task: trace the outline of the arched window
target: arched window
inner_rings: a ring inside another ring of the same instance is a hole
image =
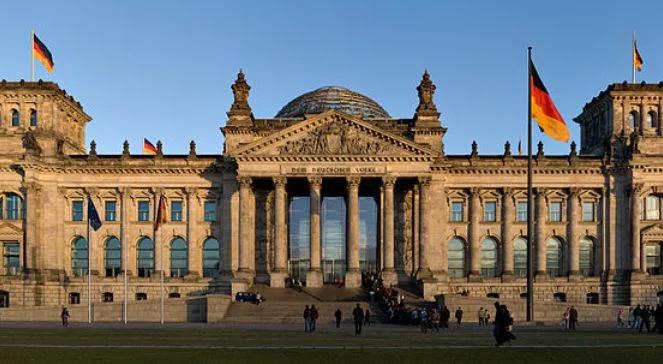
[[[594,263],[595,258],[594,249],[594,243],[592,239],[588,237],[585,237],[580,240],[579,245],[579,263],[580,273],[584,276],[593,276],[595,264]]]
[[[459,237],[455,237],[449,241],[448,246],[448,273],[449,277],[453,278],[464,277],[466,272],[465,265],[465,244],[463,240]]]
[[[84,238],[79,236],[74,239],[71,248],[72,269],[74,277],[80,277],[86,275],[88,272],[88,260],[89,256],[88,251],[88,241]]]
[[[14,126],[20,126],[20,114],[18,110],[14,109],[12,109],[11,112],[11,125]]]
[[[562,243],[558,238],[552,237],[546,241],[546,270],[548,275],[552,277],[560,276],[563,271],[563,256]]]
[[[171,277],[184,277],[188,272],[188,254],[187,245],[183,238],[178,237],[171,241],[170,262],[170,267]]]
[[[13,193],[9,193],[6,197],[6,219],[11,220],[19,220],[22,216],[21,208],[22,206],[22,201],[21,197]]]
[[[37,113],[38,112],[34,109],[31,109],[30,112],[30,126],[32,127],[36,127],[38,122]]]
[[[636,111],[632,111],[629,113],[628,120],[628,126],[630,130],[631,131],[635,130],[638,113]]]
[[[214,277],[218,276],[220,261],[219,241],[211,236],[210,238],[206,239],[203,245],[203,277]]]
[[[514,275],[517,277],[526,277],[527,273],[527,240],[522,237],[518,237],[514,242]]]
[[[144,237],[139,240],[137,247],[137,268],[139,277],[150,277],[154,269],[154,244],[152,240],[148,237]]]
[[[116,237],[111,237],[106,240],[105,249],[105,273],[106,277],[114,277],[118,275],[121,269],[122,258],[122,250],[120,242]]]
[[[656,129],[657,127],[657,116],[656,112],[652,111],[649,111],[646,118],[646,124],[648,128],[652,129]]]
[[[486,278],[489,277],[495,277],[497,274],[497,242],[492,238],[485,238],[481,243],[481,255],[480,259],[481,267],[481,276]]]

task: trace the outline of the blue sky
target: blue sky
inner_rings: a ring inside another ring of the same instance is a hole
[[[663,79],[663,52],[661,46],[663,2],[657,1],[522,1],[100,1],[4,1],[0,29],[3,36],[0,78],[14,80],[30,78],[30,32],[33,28],[53,53],[56,70],[51,76],[38,64],[36,77],[54,81],[78,99],[94,119],[88,126],[87,140],[96,139],[99,153],[121,153],[123,139],[130,140],[132,152],[140,152],[142,136],[163,141],[165,153],[187,153],[189,140],[195,139],[200,153],[221,153],[222,137],[219,128],[224,125],[232,97],[230,87],[239,68],[243,68],[252,87],[250,101],[255,117],[271,117],[293,97],[325,85],[342,85],[377,100],[393,117],[411,117],[417,105],[416,87],[425,68],[437,85],[436,102],[448,131],[445,140],[447,154],[469,154],[471,141],[477,139],[480,153],[501,153],[504,141],[526,138],[526,46],[534,46],[534,61],[555,102],[571,128],[572,138],[579,141],[579,127],[572,121],[584,104],[609,84],[630,79],[632,31],[637,31],[639,48],[646,64],[637,81],[657,82]],[[546,153],[567,154],[569,146],[546,138],[536,131],[535,138],[544,140]]]

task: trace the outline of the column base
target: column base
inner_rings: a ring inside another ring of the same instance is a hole
[[[281,270],[276,270],[271,272],[270,275],[270,287],[281,288],[285,288],[286,284],[286,282],[285,281],[288,275],[288,271],[284,270],[285,269],[279,269]]]
[[[323,286],[323,278],[322,273],[320,269],[312,269],[314,270],[309,270],[306,275],[306,287],[312,288],[321,287]]]
[[[424,280],[428,279],[433,278],[433,274],[431,270],[428,268],[424,268],[420,267],[416,274],[417,281],[418,280]]]
[[[635,270],[630,273],[630,281],[638,281],[643,280],[646,276],[645,272],[644,272],[640,270]]]
[[[345,287],[350,288],[357,288],[361,287],[361,273],[359,269],[351,269],[346,272],[345,277]]]
[[[583,277],[582,276],[579,271],[570,271],[568,276],[568,280],[571,282],[576,282],[581,281]]]
[[[252,283],[255,276],[255,271],[248,269],[239,269],[238,271],[234,272],[233,277],[233,279],[242,279]]]
[[[514,271],[503,271],[501,277],[501,281],[504,283],[512,282],[515,280],[515,276],[513,272]]]
[[[545,271],[536,271],[534,276],[535,280],[535,282],[546,282],[551,280],[551,279],[547,274]]]
[[[389,287],[390,286],[399,284],[398,283],[398,279],[396,271],[392,268],[390,268],[382,270],[381,275],[382,280],[385,285]]]
[[[481,275],[480,272],[476,271],[473,271],[469,273],[468,277],[468,281],[471,282],[482,282],[482,280],[483,280]]]

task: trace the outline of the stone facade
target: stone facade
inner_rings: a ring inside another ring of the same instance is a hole
[[[258,281],[282,288],[294,269],[293,197],[306,199],[307,215],[305,270],[301,277],[309,287],[340,280],[347,286],[360,286],[363,271],[377,271],[390,284],[418,283],[426,299],[440,293],[463,293],[470,297],[519,299],[526,289],[523,276],[522,239],[527,239],[526,204],[527,157],[512,154],[508,142],[502,155],[480,155],[475,142],[469,155],[446,155],[443,148],[444,128],[433,99],[435,86],[426,72],[418,88],[419,104],[412,119],[393,119],[377,103],[357,93],[337,87],[322,88],[292,101],[275,119],[255,119],[249,104],[250,87],[241,72],[232,88],[234,99],[224,128],[224,152],[220,155],[198,155],[193,141],[188,155],[163,155],[130,155],[127,142],[119,155],[97,155],[94,141],[87,152],[83,144],[86,123],[91,120],[77,102],[52,82],[1,82],[0,92],[0,192],[2,196],[0,234],[3,256],[0,280],[0,305],[45,306],[87,302],[87,251],[91,273],[91,301],[96,302],[159,298],[163,271],[165,294],[172,298],[242,291]],[[534,159],[535,197],[532,206],[536,223],[531,235],[536,274],[535,298],[540,301],[598,302],[612,304],[652,303],[663,296],[663,277],[661,269],[663,169],[662,134],[663,84],[614,84],[588,103],[575,121],[581,126],[580,153],[573,142],[569,155],[546,155],[541,144]],[[342,270],[329,275],[325,197],[331,194],[342,196],[345,218],[337,222],[343,230]],[[86,205],[89,197],[101,215],[102,228],[89,231],[89,250],[77,250],[77,242],[88,237]],[[366,226],[375,230],[375,266],[365,266]],[[362,201],[368,195],[378,204],[373,225],[365,225]],[[166,221],[155,231],[154,221],[160,199],[166,201]],[[118,267],[113,265],[108,243],[113,237],[120,242]],[[170,266],[184,261],[185,267],[181,272]],[[183,239],[185,248],[175,248],[174,240]]]

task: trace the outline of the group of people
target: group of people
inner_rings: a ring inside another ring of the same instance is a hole
[[[494,344],[497,346],[501,346],[506,343],[510,343],[511,341],[516,339],[515,335],[512,332],[513,323],[513,319],[506,305],[495,302],[494,306],[496,310],[495,315],[493,333],[496,343]]]
[[[317,319],[319,318],[319,314],[317,309],[314,304],[309,308],[307,304],[304,311],[303,316],[305,323],[305,331],[310,333],[315,332]]]
[[[574,306],[569,306],[571,307],[567,307],[563,315],[563,323],[566,330],[575,330],[577,325],[578,319],[578,313]]]
[[[355,333],[357,335],[361,334],[362,328],[371,325],[371,314],[369,308],[362,309],[359,302],[353,311],[352,311]],[[319,313],[315,305],[310,306],[306,305],[303,315],[305,326],[305,332],[314,333],[316,329],[316,323],[319,317]],[[340,328],[343,314],[339,307],[334,313],[336,328]]]
[[[627,327],[630,328],[637,329],[640,334],[645,327],[648,332],[658,332],[659,334],[663,334],[663,305],[659,303],[656,307],[648,305],[639,305],[629,308],[627,323]],[[618,326],[623,327],[624,325],[622,317],[621,319],[622,310],[618,314]]]

